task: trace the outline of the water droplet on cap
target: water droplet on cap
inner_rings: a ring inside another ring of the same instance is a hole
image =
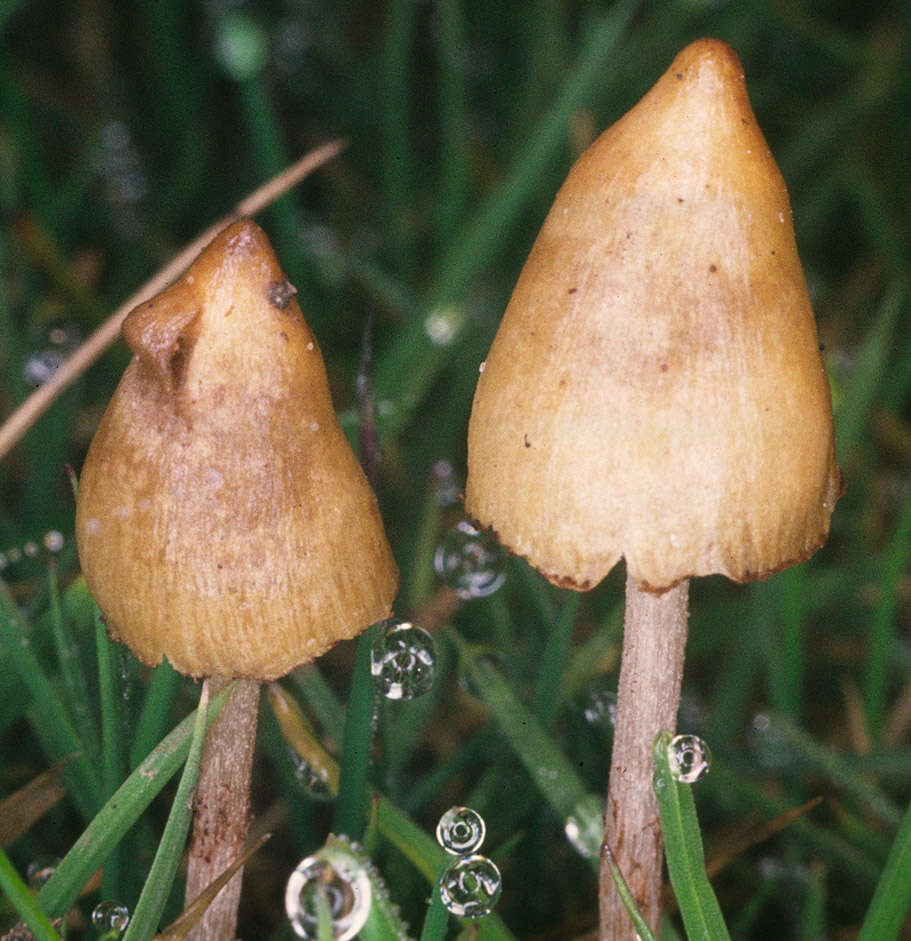
[[[440,818],[436,830],[436,839],[446,852],[456,855],[469,855],[475,853],[482,845],[486,835],[486,825],[480,814],[470,808],[461,806],[453,806]]]
[[[693,735],[676,735],[668,745],[668,759],[671,773],[676,780],[686,783],[695,783],[704,777],[709,771],[711,760],[711,754],[708,746],[700,737]]]
[[[324,897],[331,921],[334,941],[347,941],[356,937],[366,923],[371,907],[371,890],[369,878],[365,870],[339,858],[334,864],[317,856],[310,856],[301,861],[288,880],[285,896],[285,909],[295,934],[300,938],[315,939],[319,936],[320,895]]]
[[[467,599],[486,597],[499,589],[505,580],[506,553],[490,536],[479,531],[467,521],[461,521],[446,534],[436,550],[434,557],[434,568],[439,577],[454,589],[460,598]]]
[[[449,912],[457,917],[472,918],[479,918],[489,914],[497,902],[502,890],[502,878],[498,868],[490,859],[478,854],[458,858],[446,869],[441,878],[439,888],[442,901]]]
[[[410,700],[427,692],[433,684],[436,653],[433,639],[427,631],[407,621],[389,620],[384,622],[371,651],[371,673],[384,697],[393,700]]]

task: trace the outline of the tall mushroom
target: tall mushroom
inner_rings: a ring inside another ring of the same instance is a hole
[[[197,795],[188,880],[188,902],[240,854],[248,826],[250,776],[260,680],[273,680],[389,615],[399,579],[374,496],[335,417],[320,351],[263,231],[250,220],[241,220],[221,232],[176,284],[130,313],[122,331],[133,356],[98,427],[82,470],[77,505],[76,535],[83,572],[113,638],[124,641],[142,662],[154,667],[165,656],[178,671],[197,677],[243,678],[207,738]],[[194,938],[234,939],[240,875],[217,898]]]
[[[623,555],[627,565],[627,599],[617,715],[606,815],[606,837],[650,925],[659,922],[662,848],[652,785],[651,742],[659,731],[675,727],[687,626],[687,587],[689,577],[720,573],[738,582],[767,577],[812,555],[825,539],[842,483],[835,457],[830,392],[821,360],[811,305],[799,260],[785,185],[751,110],[741,64],[726,43],[705,38],[683,49],[657,84],[579,158],[556,197],[525,264],[479,378],[469,428],[466,511],[558,585],[584,590],[597,585]],[[601,931],[605,939],[635,936],[602,864]]]

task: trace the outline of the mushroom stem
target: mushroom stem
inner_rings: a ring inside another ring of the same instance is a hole
[[[245,679],[239,681],[208,733],[204,747],[196,793],[193,831],[189,852],[186,899],[188,905],[244,852],[250,817],[250,787],[261,681]],[[241,868],[217,895],[194,930],[188,935],[189,941],[232,941],[236,938],[238,906],[243,872]],[[213,677],[211,683],[212,696],[232,680],[225,677]]]
[[[628,575],[621,666],[617,702],[617,713],[605,818],[605,843],[609,846],[647,923],[657,934],[661,913],[663,846],[656,799],[652,787],[653,769],[652,750],[655,737],[662,730],[675,730],[681,688],[688,615],[688,579],[661,594],[647,593]],[[601,938],[616,941],[638,937],[614,885],[602,852],[599,898]]]

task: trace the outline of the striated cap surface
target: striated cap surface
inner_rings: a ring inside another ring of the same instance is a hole
[[[814,318],[797,250],[785,184],[753,115],[739,58],[725,43],[705,38],[686,47],[641,102],[600,136],[574,165],[546,218],[513,293],[479,379],[469,426],[466,510],[510,548],[559,584],[584,589],[596,585],[624,555],[630,573],[642,587],[659,592],[688,577],[719,572],[736,581],[761,578],[810,556],[825,540],[842,481],[835,457],[830,391],[820,356]]]
[[[200,255],[180,281],[127,315],[122,334],[134,355],[111,400],[89,450],[79,482],[76,531],[82,569],[113,636],[126,642],[141,661],[154,666],[165,655],[176,669],[187,674],[275,679],[388,615],[399,578],[373,494],[336,420],[320,351],[263,231],[246,219],[223,231]]]

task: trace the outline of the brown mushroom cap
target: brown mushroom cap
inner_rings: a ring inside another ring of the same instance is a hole
[[[274,679],[388,615],[399,578],[373,494],[335,417],[320,351],[263,231],[246,219],[225,229],[202,253],[180,281],[127,316],[122,332],[134,355],[111,400],[85,460],[78,493],[76,533],[83,572],[113,636],[126,642],[143,662],[155,666],[164,654],[181,673]]]
[[[753,115],[738,56],[720,40],[700,40],[687,47],[640,102],[598,138],[573,166],[531,250],[479,378],[469,426],[466,511],[556,583],[585,590],[599,582],[623,555],[633,578],[644,588],[661,591],[690,576],[721,573],[736,581],[760,578],[808,557],[826,540],[831,512],[843,486],[835,458],[830,392],[820,356],[813,314],[795,241],[785,184]]]

